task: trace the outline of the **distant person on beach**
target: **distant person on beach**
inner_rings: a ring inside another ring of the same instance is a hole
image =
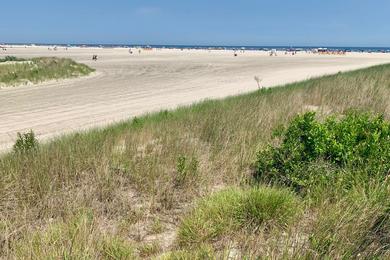
[[[97,61],[98,57],[97,55],[93,55],[92,60]]]

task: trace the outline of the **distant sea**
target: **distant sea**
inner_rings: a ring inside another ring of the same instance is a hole
[[[34,43],[24,44],[14,43],[6,43],[13,45],[21,45],[23,46],[28,45],[52,46],[75,47],[75,46],[90,47],[112,48],[119,47],[129,48],[142,47],[160,48],[173,49],[202,49],[225,50],[238,50],[242,49],[249,50],[263,50],[265,51],[275,49],[284,51],[288,50],[303,51],[307,51],[315,49],[322,48],[334,51],[359,52],[365,52],[386,53],[390,53],[390,47],[352,47],[318,46],[234,46],[212,45],[150,45],[128,44],[56,44]]]

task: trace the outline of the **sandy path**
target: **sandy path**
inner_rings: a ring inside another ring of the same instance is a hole
[[[310,77],[390,62],[390,54],[349,54],[345,56],[321,56],[301,53],[295,56],[287,56],[269,57],[265,52],[247,52],[234,58],[231,51],[192,51],[164,50],[146,51],[130,55],[126,49],[101,49],[71,48],[67,50],[50,51],[43,47],[31,47],[27,48],[11,48],[6,52],[0,51],[0,58],[6,55],[14,55],[22,57],[47,56],[69,57],[94,67],[97,71],[94,75],[79,79],[45,83],[34,86],[26,86],[0,89],[0,149],[9,148],[14,142],[17,133],[33,129],[40,138],[44,139],[74,130],[86,129],[93,126],[100,126],[152,111],[191,103],[208,98],[218,98],[254,90],[258,87],[253,76],[258,76],[263,79],[262,84],[266,86],[272,86],[305,79]],[[96,62],[90,61],[92,54],[97,54],[100,59]]]

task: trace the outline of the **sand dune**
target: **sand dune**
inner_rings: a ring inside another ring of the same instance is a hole
[[[258,89],[254,76],[262,77],[262,85],[269,87],[321,75],[334,73],[390,62],[390,54],[372,54],[350,53],[345,56],[321,56],[312,54],[300,53],[294,56],[280,54],[276,57],[270,57],[264,52],[247,52],[234,58],[232,51],[181,50],[160,50],[137,52],[130,55],[127,49],[70,48],[66,50],[60,47],[57,51],[51,51],[44,47],[19,47],[0,52],[0,58],[6,55],[13,55],[21,57],[56,56],[72,58],[77,61],[85,63],[98,70],[94,74],[85,78],[55,82],[49,82],[33,86],[23,86],[0,89],[0,149],[9,148],[14,142],[17,133],[33,129],[42,140],[67,132],[103,125],[125,119],[148,112],[188,104],[208,98],[219,98]],[[97,54],[100,59],[95,62],[91,60],[92,54]]]

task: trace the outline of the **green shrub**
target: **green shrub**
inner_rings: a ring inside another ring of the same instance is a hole
[[[322,123],[315,119],[315,113],[310,112],[294,118],[287,129],[280,131],[277,136],[281,138],[281,144],[261,151],[257,154],[255,177],[259,180],[291,186],[298,190],[307,189],[320,180],[329,181],[337,175],[343,178],[343,174],[353,173],[357,175],[362,173],[369,178],[377,177],[383,178],[388,174],[390,167],[390,124],[384,120],[383,116],[375,116],[365,113],[351,112],[340,119],[331,116]],[[313,165],[325,165],[326,170],[318,173]],[[353,176],[345,176],[346,180],[353,181]]]
[[[17,135],[17,139],[13,147],[15,153],[26,153],[37,149],[39,144],[38,141],[35,136],[34,132],[31,129],[30,132],[24,133],[22,134],[18,132]]]
[[[275,227],[283,227],[287,226],[300,210],[300,202],[290,191],[273,188],[263,187],[246,190],[234,188],[228,189],[217,193],[201,201],[193,211],[188,216],[184,218],[179,228],[178,235],[178,241],[180,246],[199,246],[205,243],[211,242],[223,236],[231,234],[241,229],[248,228],[255,231],[258,227],[263,226],[268,229]]]

